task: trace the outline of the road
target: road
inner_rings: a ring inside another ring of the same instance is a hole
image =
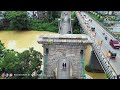
[[[118,75],[120,75],[120,49],[113,49],[109,44],[110,39],[116,39],[103,28],[95,21],[89,16],[84,12],[80,11],[82,12],[77,12],[77,15],[79,15],[79,18],[78,19],[82,21],[82,22],[85,27],[85,28],[91,35],[93,37],[92,33],[93,34],[95,33],[91,31],[89,31],[86,24],[85,25],[84,20],[81,16],[82,14],[82,16],[86,15],[86,17],[92,19],[92,22],[89,21],[88,24],[95,27],[95,30],[96,36],[94,37],[96,42],[97,41],[103,40],[102,47],[101,45],[101,50],[105,55],[109,50],[117,53],[117,56],[115,60],[111,59],[110,62],[111,66],[113,67],[117,74]],[[105,39],[105,35],[101,34],[104,32],[106,34],[108,39],[106,41]]]
[[[66,59],[62,59],[58,62],[57,73],[57,79],[69,79],[70,77],[70,68],[69,61],[65,60]],[[68,34],[69,31],[71,31],[71,27],[70,18],[70,12],[68,11],[62,11],[61,16],[61,20],[60,25],[61,23],[61,29],[59,33],[62,34]],[[62,64],[65,63],[66,63],[66,68],[63,68]],[[63,18],[63,19],[62,20],[62,18]]]
[[[70,79],[70,65],[68,60],[62,59],[64,60],[60,60],[58,64],[58,70],[57,75],[57,79]],[[66,63],[66,68],[63,68],[62,64],[65,63]]]
[[[60,24],[61,29],[59,33],[62,34],[68,34],[69,31],[70,33],[71,29],[70,16],[70,12],[68,11],[62,11],[61,15],[61,19]]]

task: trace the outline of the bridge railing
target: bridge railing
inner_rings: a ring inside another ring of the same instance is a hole
[[[98,49],[98,45],[94,43],[92,46],[93,48],[94,53],[95,53],[98,60],[103,69],[106,74],[110,79],[114,79],[115,77],[116,75],[117,77],[117,74],[114,69],[113,69],[109,63],[109,62],[105,57],[103,53],[101,51],[99,47]]]
[[[107,76],[111,79],[115,79],[117,76],[117,74],[114,69],[113,69],[104,55],[104,53],[103,52],[99,52],[101,51],[99,47],[98,49],[98,44],[96,44],[95,42],[92,44],[92,47],[97,57],[100,64]],[[76,11],[76,14],[80,24],[85,32],[85,33],[89,35],[93,41],[94,41],[96,40],[92,37],[91,36],[89,32],[88,34],[88,32],[84,25],[83,25],[81,20],[80,20],[78,15]]]
[[[107,28],[100,22],[93,17],[87,12],[84,12],[87,14],[95,21],[99,24],[97,25],[99,25],[103,28],[110,34],[120,42],[120,37],[112,32],[110,32],[112,31]]]

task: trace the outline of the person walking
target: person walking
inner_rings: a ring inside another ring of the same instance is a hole
[[[64,65],[66,70],[66,63]]]
[[[64,63],[62,65],[64,70],[64,65],[65,67]]]
[[[94,36],[96,37],[96,31]]]

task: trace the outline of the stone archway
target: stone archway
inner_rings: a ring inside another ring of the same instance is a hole
[[[57,78],[60,79],[70,79],[70,63],[69,59],[63,56],[64,57],[59,58],[58,62],[57,71]],[[66,67],[64,69],[63,64],[64,63],[66,63]]]

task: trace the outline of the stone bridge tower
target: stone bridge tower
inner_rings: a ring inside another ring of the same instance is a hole
[[[44,77],[53,77],[55,75],[57,79],[69,79],[76,78],[80,79],[83,78],[84,72],[84,70],[82,65],[84,58],[84,54],[86,46],[86,45],[91,44],[92,44],[92,42],[88,36],[83,34],[62,34],[64,35],[58,34],[54,34],[52,35],[44,35],[39,37],[38,43],[43,45],[44,51]],[[66,65],[66,69],[64,72],[62,65],[65,61]]]

